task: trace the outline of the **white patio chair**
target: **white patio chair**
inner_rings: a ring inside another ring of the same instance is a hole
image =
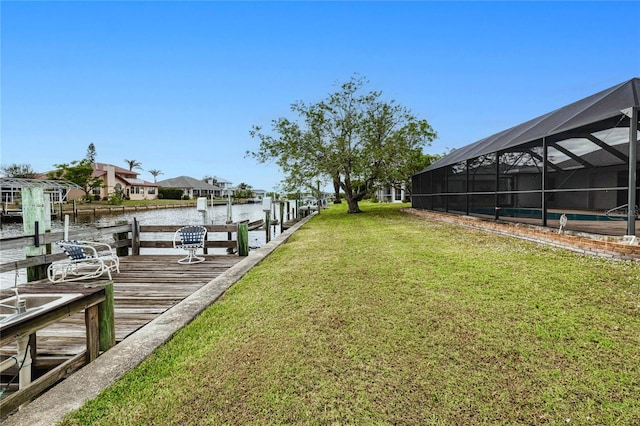
[[[70,240],[56,242],[64,251],[67,255],[68,259],[54,262],[48,267],[47,272],[49,281],[55,283],[82,280],[100,277],[106,272],[110,280],[112,278],[112,271],[120,272],[119,267],[119,259],[115,252],[109,245],[105,243],[85,241]]]
[[[185,226],[180,228],[175,232],[173,240],[173,247],[179,249],[183,249],[187,251],[188,255],[177,262],[181,264],[190,264],[202,262],[206,259],[196,255],[196,251],[201,248],[204,250],[207,230],[204,226],[190,225],[192,226]]]

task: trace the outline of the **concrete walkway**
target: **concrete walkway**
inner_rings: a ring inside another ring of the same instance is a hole
[[[100,392],[126,373],[137,366],[156,349],[171,339],[175,332],[187,325],[197,316],[220,297],[225,291],[238,281],[254,266],[258,264],[279,246],[287,241],[290,236],[314,215],[302,220],[259,249],[250,252],[249,256],[142,328],[100,356],[95,360],[1,422],[3,426],[45,425],[50,426],[61,420],[67,413],[80,408],[89,400],[96,397]]]

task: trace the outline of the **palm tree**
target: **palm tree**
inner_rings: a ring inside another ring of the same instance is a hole
[[[154,179],[154,183],[156,183],[156,180],[157,176],[163,174],[162,171],[156,169],[152,169],[148,171],[153,177]]]
[[[131,160],[125,159],[124,161],[128,164],[130,172],[131,171],[134,169],[134,168],[142,170],[141,163],[136,160]]]

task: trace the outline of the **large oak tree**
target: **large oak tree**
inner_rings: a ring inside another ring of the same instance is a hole
[[[349,213],[361,212],[358,203],[377,186],[402,181],[415,172],[415,158],[422,154],[422,148],[431,142],[437,135],[426,120],[417,118],[411,111],[395,102],[382,100],[382,93],[377,91],[365,92],[366,79],[356,75],[340,86],[340,90],[328,96],[325,100],[309,105],[301,101],[291,105],[291,110],[299,116],[295,121],[283,117],[273,120],[271,132],[266,134],[260,126],[254,126],[250,132],[251,136],[260,140],[259,151],[247,153],[261,162],[275,161],[285,174],[286,189],[291,191],[303,187],[314,188],[319,180],[332,182],[343,191]]]

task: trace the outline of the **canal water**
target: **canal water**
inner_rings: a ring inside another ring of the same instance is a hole
[[[204,224],[226,224],[229,215],[228,206],[224,205],[208,206],[206,213],[198,211],[195,206],[182,208],[149,210],[121,214],[85,215],[79,216],[77,220],[70,218],[69,231],[80,230],[95,230],[95,235],[90,239],[97,241],[112,242],[111,235],[102,235],[97,228],[107,226],[133,222],[134,217],[140,225],[181,225]],[[238,204],[231,207],[231,222],[247,221],[252,222],[265,219],[265,215],[262,204]],[[12,287],[16,281],[19,285],[26,282],[26,271],[22,270],[17,273],[13,272],[0,273],[0,288]],[[1,226],[0,233],[0,238],[23,236],[23,223],[8,223]],[[249,231],[249,250],[258,248],[266,243],[266,234],[265,229]],[[2,250],[0,263],[4,263],[25,258],[24,250]],[[172,249],[141,249],[141,254],[172,254]],[[64,225],[62,220],[52,220],[51,228],[53,232],[63,231]],[[280,217],[278,208],[279,204],[275,203],[270,215],[272,219]],[[226,232],[208,236],[213,240],[220,240],[227,239]],[[280,230],[280,226],[271,226],[271,238],[275,238]],[[209,249],[208,254],[225,254],[227,249]],[[157,237],[171,240],[172,236],[163,235]],[[54,253],[59,251],[55,245],[52,249]],[[286,211],[284,216],[286,221]]]

